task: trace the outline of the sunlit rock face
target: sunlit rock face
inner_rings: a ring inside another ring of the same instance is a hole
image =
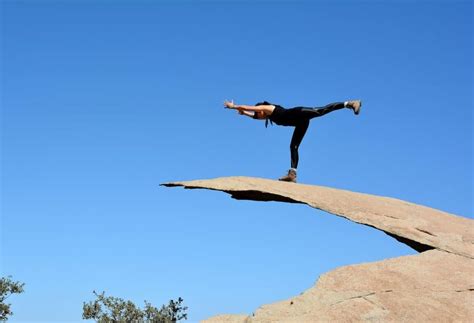
[[[321,276],[313,287],[294,298],[260,307],[252,315],[218,315],[204,322],[302,322],[339,321],[394,321],[419,322],[424,321],[447,322],[474,322],[474,221],[438,210],[397,199],[325,187],[282,182],[259,178],[241,177],[226,177],[214,179],[164,183],[167,187],[182,186],[189,189],[208,189],[226,192],[236,199],[263,201],[277,201],[291,203],[304,203],[312,207],[382,231],[422,253],[417,255],[400,257],[372,263],[341,267]]]

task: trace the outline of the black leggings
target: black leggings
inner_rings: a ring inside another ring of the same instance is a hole
[[[291,159],[291,168],[297,168],[299,159],[298,149],[308,128],[310,120],[316,117],[322,116],[330,112],[344,108],[344,102],[335,102],[327,105],[323,107],[296,107],[288,110],[292,110],[288,115],[296,125],[293,133],[290,145]]]

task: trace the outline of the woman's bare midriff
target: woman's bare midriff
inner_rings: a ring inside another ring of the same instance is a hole
[[[265,114],[268,116],[272,115],[273,111],[275,110],[275,106],[274,105],[270,105],[269,108],[265,110]]]

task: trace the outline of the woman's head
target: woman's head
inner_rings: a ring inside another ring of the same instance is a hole
[[[259,102],[255,104],[255,106],[266,105],[270,105],[270,103],[266,101],[261,101],[263,102]]]

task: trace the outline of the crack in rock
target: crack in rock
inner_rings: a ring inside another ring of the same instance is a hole
[[[355,299],[361,298],[365,299],[367,297],[382,293],[389,293],[394,291],[392,290],[386,290],[382,291],[372,292],[360,295],[355,296],[340,300],[336,302],[331,304],[331,306],[337,305],[337,304]],[[372,302],[366,299],[368,301],[372,303]]]
[[[415,227],[415,229],[421,232],[428,234],[428,235],[436,237],[436,235],[426,230],[421,229],[417,227]]]

